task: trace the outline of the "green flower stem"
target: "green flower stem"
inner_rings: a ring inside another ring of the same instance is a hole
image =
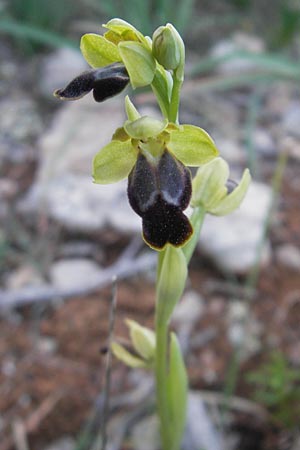
[[[156,385],[157,406],[160,423],[160,429],[162,445],[162,450],[179,450],[182,437],[174,432],[173,416],[174,412],[170,403],[171,399],[168,395],[169,359],[170,348],[169,347],[169,332],[168,327],[170,314],[164,314],[165,309],[160,307],[163,303],[166,307],[165,303],[167,299],[162,297],[157,289],[155,326],[156,338],[156,363],[155,367]],[[191,221],[194,228],[194,233],[191,239],[182,250],[188,264],[198,241],[205,214],[205,210],[200,207],[196,207],[191,217]],[[167,249],[158,254],[157,277],[157,286],[163,282],[161,278],[163,275],[164,258],[167,257]],[[179,275],[174,273],[175,278]],[[183,406],[178,404],[180,409]]]
[[[190,221],[193,227],[194,231],[192,237],[182,249],[187,261],[187,265],[189,263],[199,239],[200,234],[204,220],[206,212],[204,208],[200,207],[196,207],[193,212],[191,218],[190,216]]]
[[[173,86],[171,99],[168,117],[169,121],[174,123],[178,123],[178,114],[180,98],[180,93],[183,80],[177,78],[175,73],[175,75],[173,78]]]
[[[169,119],[169,105],[165,92],[163,92],[162,86],[160,83],[158,76],[155,76],[151,84],[151,86],[160,108],[163,116]]]

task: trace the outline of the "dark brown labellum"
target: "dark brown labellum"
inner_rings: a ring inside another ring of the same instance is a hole
[[[161,249],[168,243],[177,246],[181,246],[188,240],[192,233],[192,227],[188,219],[182,212],[188,205],[191,197],[191,177],[189,169],[185,166],[166,150],[165,150],[158,164],[151,164],[144,155],[140,153],[135,166],[129,176],[128,185],[128,196],[130,204],[136,213],[142,217],[143,221],[143,232],[144,238],[150,246],[157,249]]]
[[[75,78],[63,89],[59,89],[54,92],[54,96],[55,96],[62,100],[76,100],[81,98],[93,90],[94,101],[101,102],[120,93],[126,86],[129,82],[129,77],[125,67],[122,64],[116,63],[103,68],[87,70]]]

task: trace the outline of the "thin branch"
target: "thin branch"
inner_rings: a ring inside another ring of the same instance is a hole
[[[0,290],[0,311],[3,310],[23,306],[37,302],[49,302],[58,299],[65,299],[88,295],[110,284],[113,277],[117,277],[120,281],[138,273],[144,272],[154,266],[156,262],[156,255],[153,253],[147,253],[137,257],[133,257],[125,260],[122,255],[116,263],[100,272],[97,280],[89,284],[73,287],[62,288],[47,284],[40,287],[29,287],[15,291]]]

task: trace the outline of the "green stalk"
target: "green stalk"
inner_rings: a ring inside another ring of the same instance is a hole
[[[178,123],[178,114],[180,99],[180,92],[182,84],[182,81],[176,78],[178,77],[174,76],[173,79],[173,86],[171,99],[169,111],[169,121],[174,123]]]
[[[197,245],[204,220],[206,212],[204,208],[200,207],[195,207],[194,210],[190,219],[190,221],[193,227],[194,231],[192,237],[182,249],[187,261],[187,264],[189,264],[191,258],[194,252],[196,245]]]
[[[169,373],[169,361],[170,353],[168,324],[172,311],[180,297],[182,292],[180,287],[171,300],[171,308],[168,304],[170,300],[168,297],[168,290],[159,289],[159,286],[168,285],[167,277],[177,281],[179,275],[176,271],[176,264],[168,266],[173,273],[168,272],[167,276],[164,270],[164,259],[168,257],[166,250],[158,254],[157,277],[157,281],[156,285],[157,289],[155,325],[156,339],[156,363],[155,367],[157,407],[160,423],[160,428],[162,447],[163,450],[179,450],[181,441],[181,431],[175,433],[178,423],[173,424],[174,415],[168,394],[170,378],[173,375]],[[196,207],[191,217],[191,222],[194,229],[194,233],[192,237],[182,250],[182,256],[185,261],[184,265],[188,264],[198,241],[205,214],[205,210],[200,207]],[[184,281],[182,285],[182,291],[185,283],[185,276],[182,274]],[[179,404],[174,407],[182,408],[184,406]],[[185,374],[184,364],[182,364],[182,369]],[[183,391],[188,387],[183,384]],[[180,423],[184,425],[184,419]],[[174,266],[174,271],[171,270]]]

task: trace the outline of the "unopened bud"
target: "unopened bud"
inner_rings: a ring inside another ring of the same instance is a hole
[[[175,28],[170,24],[165,25],[167,26],[161,26],[154,32],[153,37],[153,48],[152,46],[153,55],[156,59],[164,68],[168,70],[172,70],[177,69],[178,66],[183,63],[182,59],[184,59],[184,45],[181,37]]]

